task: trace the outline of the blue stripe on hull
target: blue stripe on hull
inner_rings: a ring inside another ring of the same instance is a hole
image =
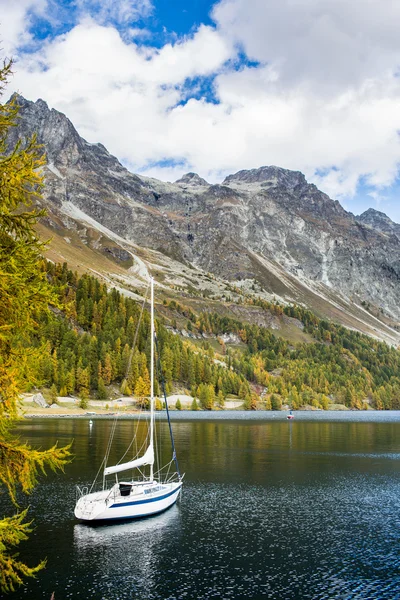
[[[180,487],[167,494],[153,498],[123,503],[119,503],[111,505],[109,508],[117,508],[129,506],[146,504],[162,500],[176,493],[180,490]]]
[[[170,508],[175,504],[173,503],[160,510],[150,513],[131,516],[115,517],[100,519],[90,521],[86,521],[86,523],[91,525],[104,524],[110,521],[118,521],[120,522],[133,521],[131,520],[150,518],[158,515],[164,512]]]

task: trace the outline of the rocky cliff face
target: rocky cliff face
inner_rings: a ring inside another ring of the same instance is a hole
[[[173,184],[131,174],[100,144],[90,144],[80,137],[70,121],[63,114],[49,109],[45,101],[30,102],[19,96],[20,121],[10,141],[37,132],[39,141],[44,144],[47,157],[45,200],[50,212],[67,225],[79,220],[110,231],[120,239],[161,252],[184,264],[196,267],[229,281],[257,280],[266,292],[284,299],[311,304],[317,296],[336,305],[350,298],[357,303],[368,302],[381,309],[396,320],[400,320],[400,227],[381,213],[370,210],[356,218],[306,180],[302,173],[271,166],[239,172],[228,176],[220,185],[211,185],[194,173],[188,173]]]

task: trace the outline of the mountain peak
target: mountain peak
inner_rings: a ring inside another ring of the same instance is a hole
[[[35,133],[40,144],[45,144],[48,163],[55,163],[59,162],[65,165],[79,160],[83,144],[82,140],[70,120],[62,113],[54,109],[50,109],[48,105],[44,100],[40,98],[35,102],[28,100],[20,95],[13,95],[20,109],[18,117],[20,124],[19,129],[10,132],[9,138],[11,143],[16,143],[18,136],[28,139]]]
[[[357,218],[361,220],[380,219],[389,222],[389,221],[393,222],[386,214],[373,208],[369,208],[360,215]]]
[[[306,180],[303,174],[298,171],[293,171],[275,166],[263,166],[258,168],[249,170],[241,170],[234,174],[229,175],[223,180],[223,185],[228,185],[231,183],[258,183],[262,185],[267,183],[280,184],[293,188],[300,184],[306,184]]]
[[[40,98],[35,102],[35,106],[41,109],[45,110],[49,110],[49,108],[47,102]]]
[[[9,101],[15,100],[18,106],[26,108],[26,107],[30,107],[35,110],[48,111],[50,110],[48,106],[47,102],[40,98],[35,102],[28,100],[24,97],[16,92],[12,94],[12,95]]]
[[[198,174],[193,172],[189,172],[189,173],[184,174],[181,178],[175,181],[175,183],[180,184],[195,186],[208,186],[210,185],[205,179],[201,178]]]
[[[374,229],[382,233],[390,235],[395,235],[400,239],[400,225],[391,220],[386,214],[373,208],[370,208],[364,212],[360,215],[356,217],[357,221]]]
[[[9,99],[8,102],[10,102],[15,99],[19,104],[20,101],[27,102],[24,97],[19,94],[20,93],[14,92]]]

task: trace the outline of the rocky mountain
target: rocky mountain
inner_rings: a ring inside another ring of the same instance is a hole
[[[374,229],[389,236],[393,235],[400,239],[400,225],[394,222],[385,214],[381,212],[374,209],[370,208],[359,216],[356,217],[357,221]]]
[[[306,180],[302,173],[271,166],[231,174],[220,184],[210,184],[195,173],[188,173],[173,184],[130,173],[100,144],[91,144],[81,138],[68,118],[39,99],[35,104],[19,96],[20,119],[10,138],[10,144],[35,132],[47,155],[45,200],[49,213],[45,224],[57,237],[59,257],[82,266],[87,248],[114,261],[114,273],[110,273],[109,265],[92,269],[128,289],[142,285],[148,268],[153,271],[166,290],[180,289],[188,295],[200,295],[222,300],[232,296],[232,287],[270,299],[305,304],[321,315],[335,319],[346,325],[395,343],[400,339],[394,328],[400,319],[400,227],[383,214],[371,209],[357,218]]]
[[[191,172],[184,175],[174,183],[178,184],[196,186],[207,186],[209,185],[207,181],[202,178],[197,174],[192,172]]]

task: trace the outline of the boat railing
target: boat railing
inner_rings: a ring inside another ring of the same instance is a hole
[[[76,488],[76,500],[88,494],[89,492],[89,490],[87,486],[83,486],[81,487],[77,485]]]
[[[76,485],[76,501],[89,494],[107,490],[109,492],[106,498],[107,501],[114,500],[120,497],[120,484],[124,485],[125,481],[112,481],[108,480],[103,484],[99,481],[89,487],[88,485],[81,485],[83,486]],[[170,474],[159,472],[157,478],[160,484],[167,484],[179,481],[181,481],[183,477],[174,472]],[[149,484],[150,479],[142,479],[138,477],[128,479],[130,480],[125,483],[129,484],[133,484],[133,489],[138,489]],[[132,495],[133,491],[128,494]]]
[[[184,475],[183,476],[179,476],[178,473],[174,472],[168,476],[164,476],[164,478],[160,477],[160,482],[167,484],[168,483],[172,483],[180,481],[183,479]]]

